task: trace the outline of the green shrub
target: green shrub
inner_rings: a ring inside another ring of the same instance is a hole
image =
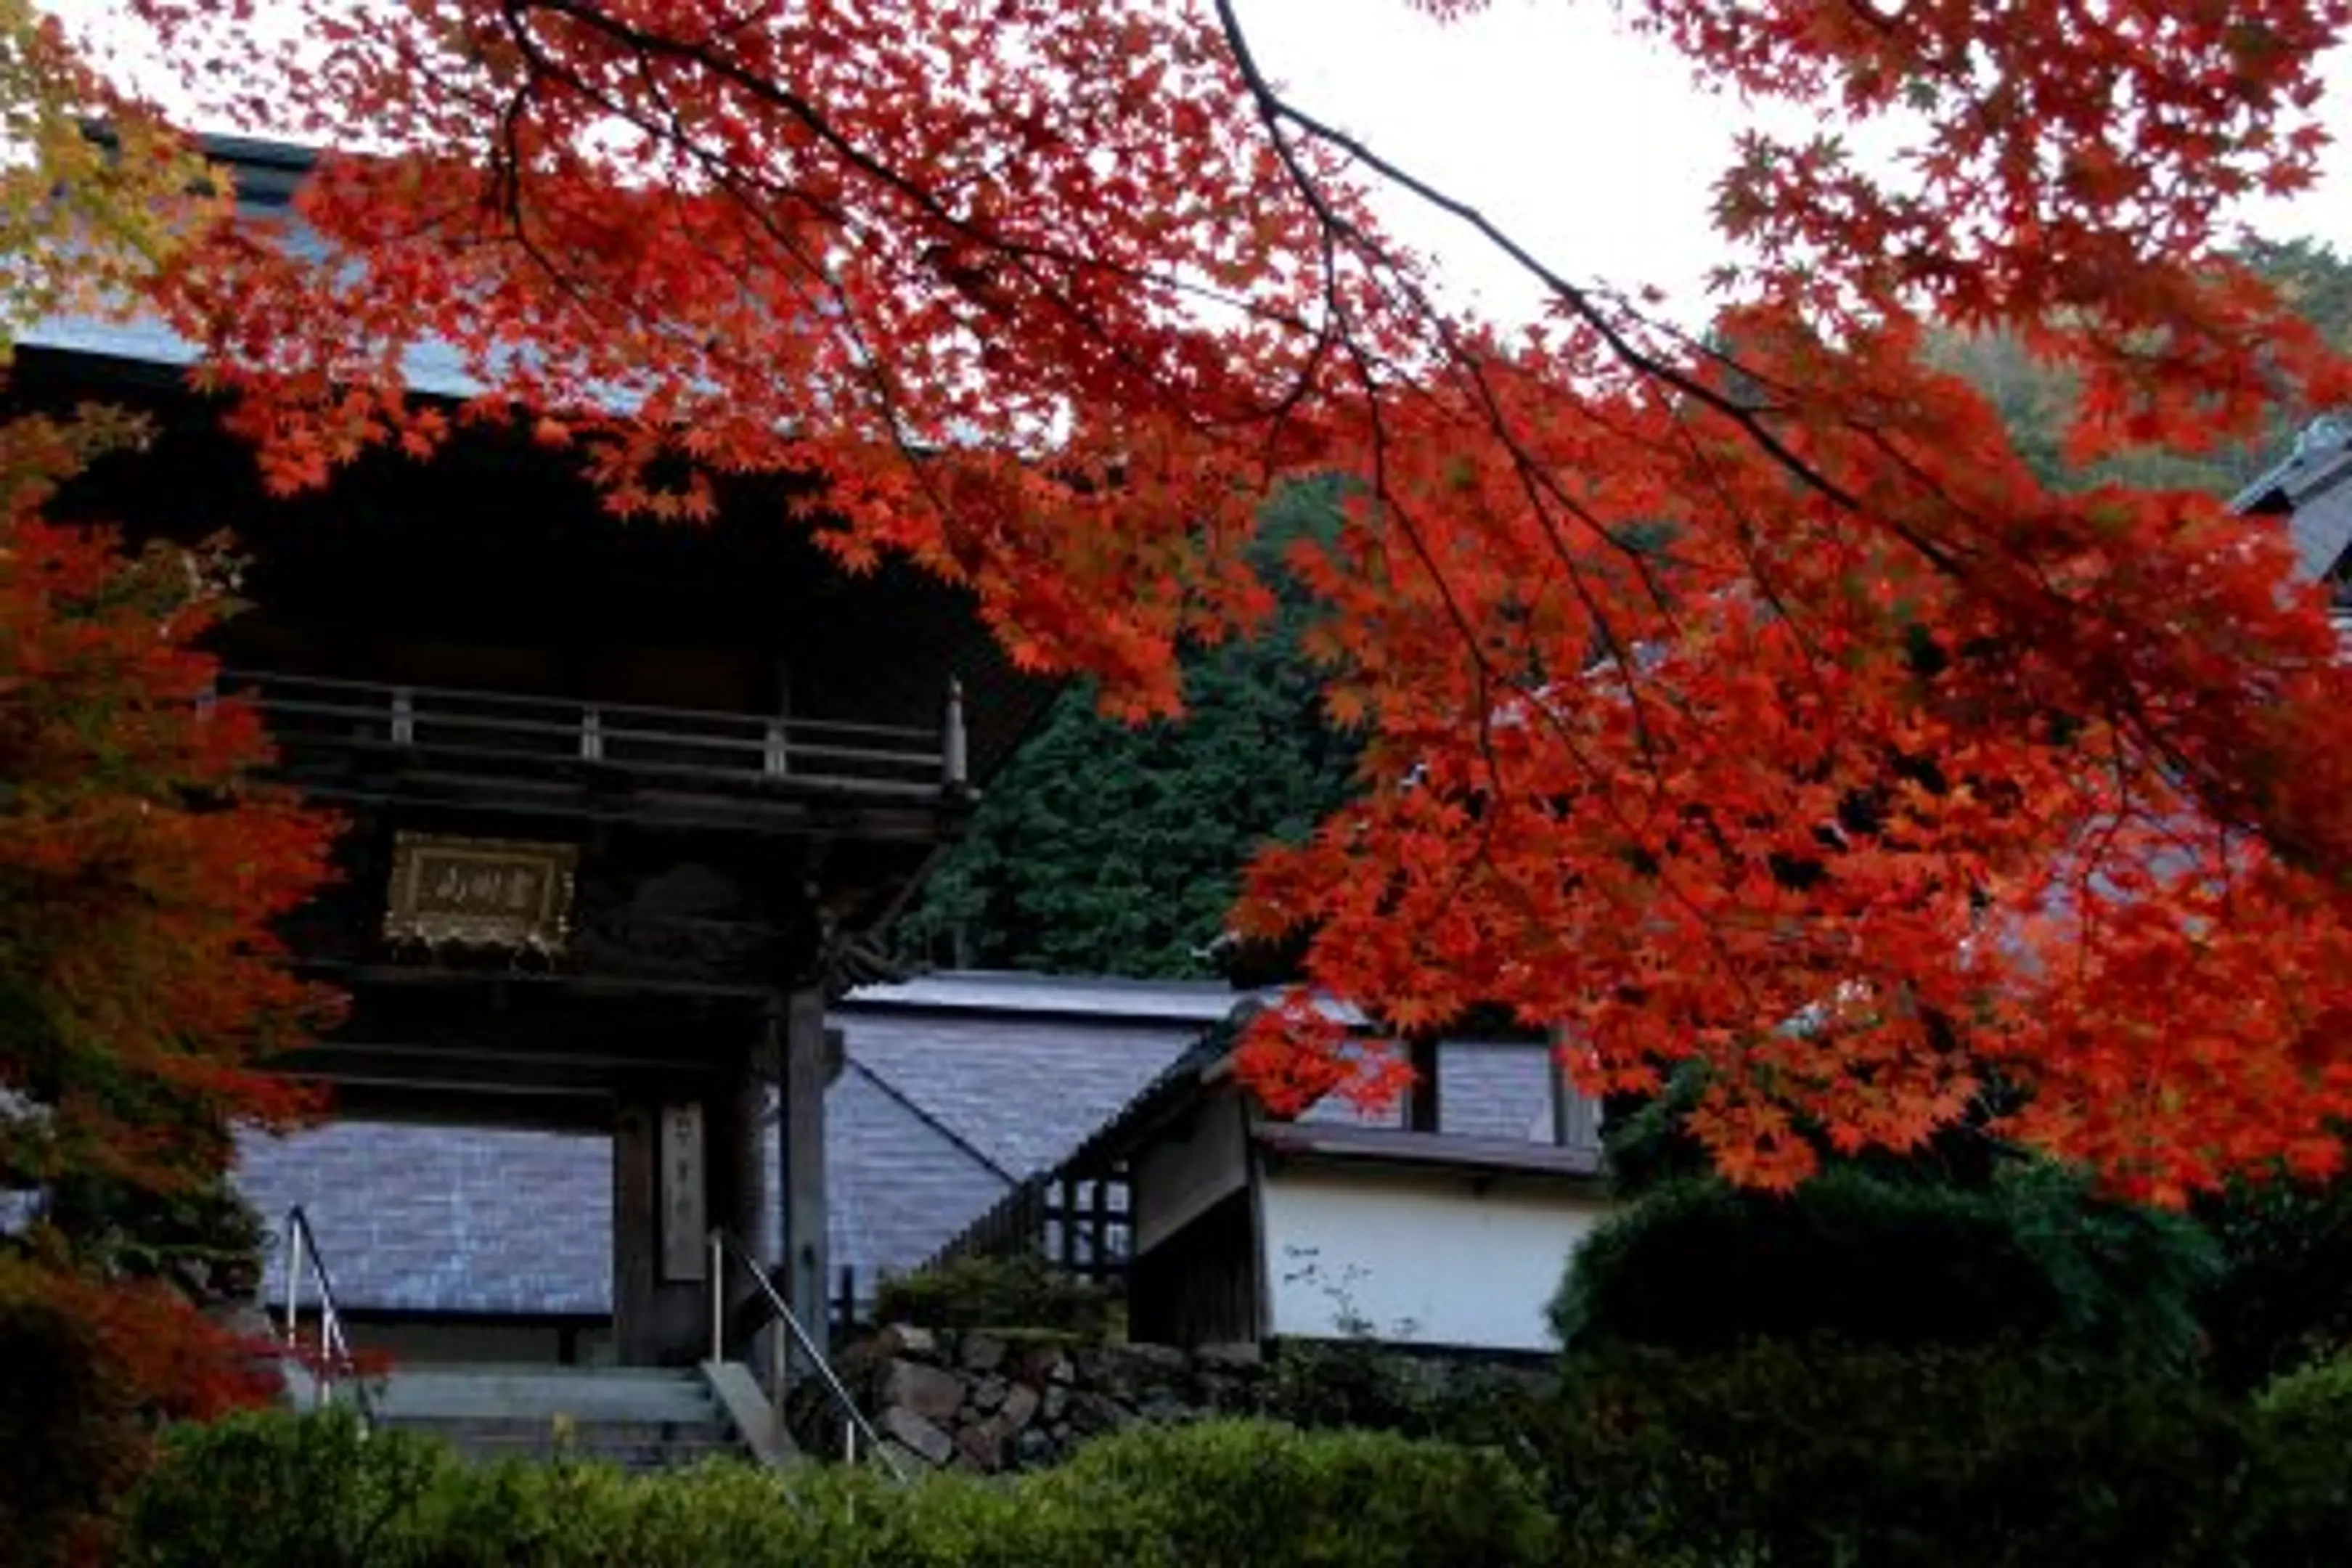
[[[938,1474],[900,1488],[869,1472],[808,1467],[780,1473],[725,1463],[660,1477],[631,1477],[583,1463],[461,1468],[433,1443],[388,1432],[366,1439],[344,1418],[267,1415],[176,1434],[134,1508],[128,1568],[1246,1568],[1255,1564],[1384,1564],[1404,1568],[1557,1563],[1551,1527],[1526,1480],[1494,1455],[1376,1434],[1307,1434],[1265,1423],[1206,1423],[1177,1429],[1139,1428],[1098,1441],[1064,1469],[1007,1481]]]
[[[1140,1427],[1083,1448],[1069,1464],[1024,1482],[1021,1493],[1087,1524],[1094,1556],[1071,1561],[1118,1562],[1158,1568],[1237,1568],[1256,1563],[1454,1567],[1457,1564],[1558,1563],[1554,1531],[1526,1477],[1495,1453],[1371,1432],[1308,1433],[1265,1422],[1218,1422],[1179,1427]]]
[[[103,1536],[114,1498],[139,1470],[146,1441],[131,1401],[110,1366],[101,1336],[88,1318],[44,1289],[41,1273],[17,1259],[0,1253],[0,1375],[7,1386],[0,1400],[0,1537],[12,1564],[31,1568],[79,1560]]]
[[[2309,1367],[2272,1383],[2257,1402],[2257,1428],[2263,1467],[2255,1500],[2266,1564],[2352,1564],[2352,1360],[2339,1359]]]
[[[1517,1461],[1539,1465],[1555,1413],[1549,1394],[1557,1374],[1503,1364],[1486,1365],[1447,1358],[1423,1358],[1370,1341],[1295,1341],[1281,1344],[1257,1393],[1257,1408],[1265,1416],[1307,1430],[1370,1431],[1501,1449]]]
[[[1571,1542],[1592,1564],[1908,1568],[2219,1568],[2259,1563],[2246,1497],[2253,1458],[2245,1415],[2189,1383],[2040,1347],[1891,1350],[1815,1342],[1759,1342],[1733,1351],[1702,1353],[1628,1348],[1572,1359],[1563,1393],[1558,1468]]]
[[[455,1485],[455,1461],[437,1442],[398,1431],[364,1432],[348,1409],[334,1408],[299,1418],[278,1411],[242,1412],[209,1425],[179,1426],[166,1434],[156,1461],[133,1500],[127,1559],[138,1568],[364,1568],[420,1561],[423,1524],[436,1493]]]
[[[2199,1201],[2195,1212],[2220,1247],[2227,1267],[2199,1304],[2209,1334],[2209,1373],[2221,1387],[2246,1392],[2352,1343],[2352,1173],[2315,1184],[2276,1172],[2260,1180],[2246,1180]]]
[[[1979,1189],[1847,1168],[1831,1169],[1787,1196],[1733,1190],[1714,1177],[1667,1182],[1606,1223],[1580,1248],[1552,1310],[1554,1326],[1570,1350],[1629,1343],[1719,1352],[1751,1338],[1796,1339],[1816,1334],[1890,1348],[1986,1345],[2003,1341],[2060,1342],[2076,1351],[2182,1369],[2193,1363],[2200,1338],[2193,1304],[2219,1265],[2210,1239],[2180,1217],[2095,1199],[2075,1178],[2048,1168],[2017,1167]]]
[[[1056,1272],[1040,1257],[1026,1255],[1015,1258],[966,1257],[881,1282],[877,1292],[877,1318],[883,1323],[908,1323],[939,1330],[1013,1329],[1048,1330],[1092,1339],[1101,1338],[1113,1324],[1115,1302],[1101,1287]]]

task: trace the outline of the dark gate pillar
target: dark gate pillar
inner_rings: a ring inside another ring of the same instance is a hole
[[[759,1131],[762,1100],[748,1049],[719,1077],[697,1087],[638,1092],[621,1102],[614,1139],[613,1327],[617,1360],[627,1365],[688,1365],[709,1356],[712,1286],[708,1237],[714,1226],[729,1229],[756,1258],[761,1188]],[[740,1299],[751,1287],[730,1265],[730,1300]]]
[[[793,1311],[820,1349],[826,1349],[829,1325],[824,1097],[829,1072],[824,992],[812,988],[793,993],[784,1007],[779,1102],[779,1173],[782,1208],[782,1276]]]

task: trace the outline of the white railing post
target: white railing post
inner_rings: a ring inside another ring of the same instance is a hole
[[[715,1363],[724,1361],[725,1300],[726,1283],[725,1271],[726,1258],[723,1239],[715,1230],[709,1240],[709,1271],[711,1283],[711,1346],[710,1360]]]
[[[302,1244],[300,1222],[289,1218],[287,1237],[284,1289],[284,1315],[283,1336],[289,1349],[299,1348],[298,1314]]]
[[[317,1375],[317,1402],[321,1407],[332,1404],[337,1364],[343,1342],[340,1321],[332,1301],[322,1297],[319,1342],[319,1368]]]
[[[415,700],[413,689],[404,687],[394,687],[391,700],[390,738],[393,743],[402,745],[415,744]]]
[[[604,758],[602,714],[596,708],[583,709],[581,727],[579,756],[584,761],[598,762]]]
[[[968,748],[961,678],[950,677],[942,733],[942,784],[950,790],[961,790],[968,782]]]

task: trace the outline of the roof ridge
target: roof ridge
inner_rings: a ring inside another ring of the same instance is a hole
[[[1025,1177],[1010,1170],[869,1064],[851,1053],[845,1053],[845,1067],[860,1074],[895,1102],[941,1135],[950,1144],[974,1160],[1009,1184],[1016,1184]]]

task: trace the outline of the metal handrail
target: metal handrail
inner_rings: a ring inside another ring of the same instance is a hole
[[[374,1412],[364,1379],[357,1374],[355,1358],[345,1333],[331,1279],[318,1246],[316,1233],[303,1208],[298,1205],[289,1209],[286,1224],[283,1340],[289,1350],[299,1358],[303,1350],[300,1334],[301,1286],[306,1272],[316,1287],[319,1302],[317,1344],[312,1367],[314,1409],[331,1404],[339,1373],[347,1372],[362,1427],[373,1425]]]
[[[823,1385],[844,1415],[844,1459],[853,1465],[858,1460],[859,1438],[897,1480],[905,1481],[908,1478],[883,1446],[880,1435],[861,1410],[824,1354],[764,1270],[723,1229],[714,1229],[709,1236],[711,1293],[711,1358],[715,1363],[725,1360],[728,1262],[737,1263],[763,1294],[771,1313],[807,1358]],[[771,1394],[782,1419],[784,1392],[780,1377]]]

